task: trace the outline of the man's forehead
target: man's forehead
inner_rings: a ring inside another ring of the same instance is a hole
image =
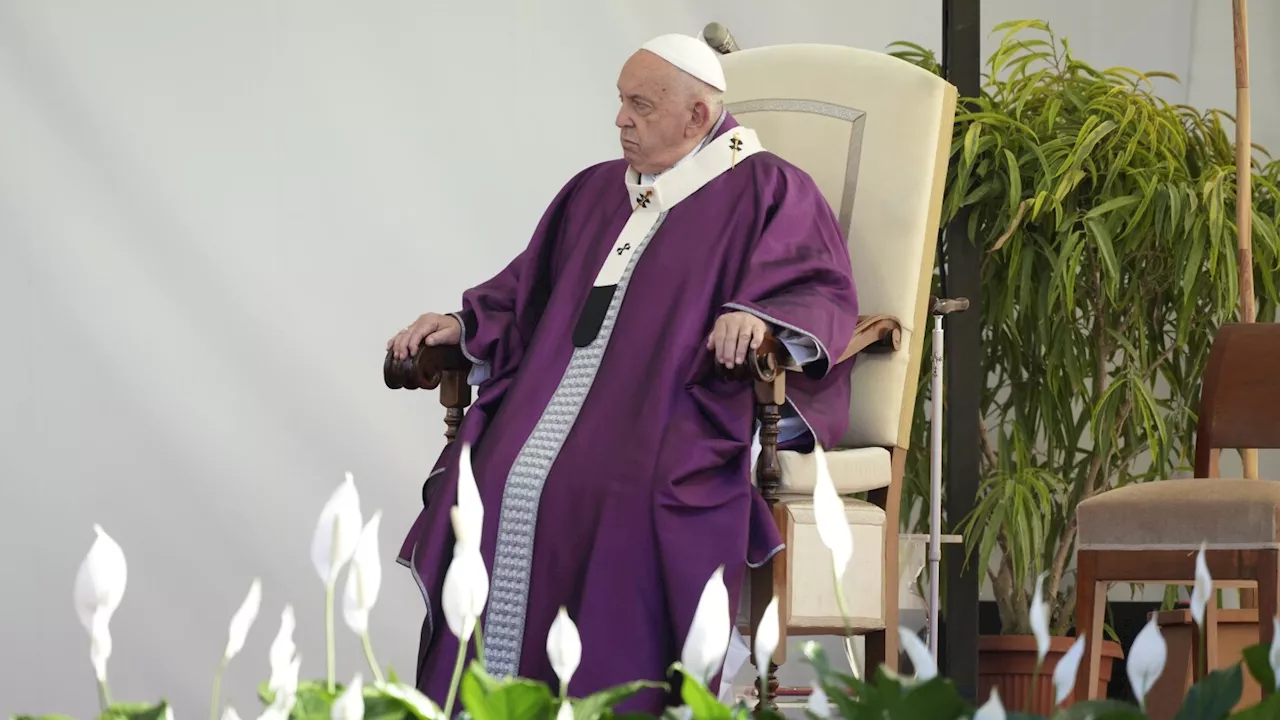
[[[678,81],[679,69],[649,51],[641,50],[634,54],[624,65],[620,73],[617,85],[619,92],[625,95],[645,95],[657,97],[669,94]]]

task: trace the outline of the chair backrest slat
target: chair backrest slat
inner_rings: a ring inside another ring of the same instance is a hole
[[[1212,452],[1221,449],[1280,449],[1280,323],[1237,323],[1222,326],[1216,334],[1203,379],[1196,442],[1196,477],[1208,477]]]

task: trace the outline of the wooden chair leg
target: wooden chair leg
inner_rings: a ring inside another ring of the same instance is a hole
[[[1097,557],[1094,551],[1078,551],[1077,562],[1077,574],[1076,623],[1077,635],[1084,635],[1084,667],[1078,672],[1075,693],[1075,701],[1097,699],[1101,660],[1102,630],[1105,616],[1106,584],[1097,581]]]
[[[750,595],[750,613],[752,633],[752,646],[754,646],[754,629],[758,627],[765,610],[774,595],[774,559],[770,559],[760,567],[749,569]],[[770,661],[766,674],[762,681],[760,670],[753,651],[751,658],[751,665],[756,668],[757,710],[777,711],[777,696],[778,688],[777,671],[779,666],[776,660],[785,652],[788,632],[783,621],[779,628],[779,650]]]
[[[1280,550],[1263,550],[1258,552],[1259,557],[1256,571],[1258,587],[1257,591],[1259,631],[1260,642],[1268,646],[1272,643],[1274,634],[1273,618],[1277,616],[1278,609],[1277,604],[1280,591]],[[1262,687],[1262,695],[1265,699],[1274,692],[1274,688]]]
[[[1205,658],[1204,670],[1202,674],[1198,653],[1194,660],[1193,667],[1193,678],[1197,683],[1203,676],[1217,668],[1219,664],[1219,610],[1216,592],[1211,591],[1209,601],[1205,609],[1205,628],[1204,632]]]

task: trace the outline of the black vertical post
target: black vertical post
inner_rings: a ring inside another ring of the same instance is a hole
[[[985,381],[980,368],[981,351],[980,256],[978,248],[967,237],[968,212],[962,212],[945,228],[942,283],[944,297],[969,299],[968,311],[948,315],[945,321],[944,351],[946,396],[944,479],[946,490],[945,517],[952,533],[975,504],[980,472],[979,407]],[[940,658],[943,672],[954,682],[961,694],[973,701],[977,699],[980,570],[975,564],[966,568],[963,545],[945,545],[946,598]],[[942,0],[942,61],[947,79],[957,87],[961,98],[979,96],[981,63],[980,0]]]

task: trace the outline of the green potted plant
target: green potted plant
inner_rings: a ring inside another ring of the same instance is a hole
[[[1018,21],[996,27],[1004,35],[988,63],[982,92],[957,116],[943,223],[967,213],[968,238],[982,249],[982,371],[987,380],[980,407],[981,477],[978,502],[969,517],[948,519],[951,531],[964,534],[968,560],[984,570],[999,609],[1002,635],[980,639],[981,694],[1003,682],[998,672],[1029,676],[1036,657],[1029,612],[1033,589],[1042,573],[1054,641],[1047,670],[1069,646],[1076,602],[1071,568],[1076,536],[1075,509],[1080,500],[1114,486],[1169,477],[1190,467],[1200,379],[1215,329],[1237,313],[1234,146],[1223,127],[1224,113],[1173,105],[1157,96],[1150,79],[1173,75],[1118,68],[1099,70],[1076,58],[1043,21]],[[1275,319],[1277,294],[1278,163],[1254,164],[1254,243],[1259,322]],[[917,413],[903,508],[928,495],[928,412]],[[938,72],[932,52],[900,43],[893,54]],[[1047,702],[1051,691],[1045,677],[1035,694]],[[1120,657],[1120,647],[1112,642],[1103,655]],[[927,375],[921,381],[921,398],[928,398]]]

